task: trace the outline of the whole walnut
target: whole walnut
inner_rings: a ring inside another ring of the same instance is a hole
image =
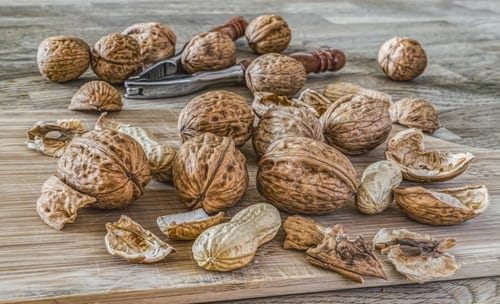
[[[246,86],[253,92],[270,92],[279,95],[291,96],[297,93],[303,86],[306,80],[306,71],[302,63],[295,59],[287,56],[276,53],[268,53],[270,54],[263,55],[252,61],[245,71]]]
[[[422,74],[426,67],[427,63],[427,57],[425,51],[417,41],[409,38],[399,37],[394,37],[387,41],[380,47],[378,55],[378,64],[390,80],[408,81]]]
[[[254,113],[244,98],[237,94],[223,90],[218,90],[205,93],[194,98],[183,108],[179,115],[178,122],[178,128],[182,142],[203,133],[209,132],[221,136],[228,136],[232,138],[237,146],[242,146],[252,134],[253,130]]]
[[[236,47],[233,40],[228,35],[218,32],[204,32],[206,33],[201,33],[192,38],[186,45],[183,51],[181,59],[182,66],[186,72],[191,74],[202,71],[211,71],[223,69],[232,66],[236,64]]]
[[[245,32],[245,36],[249,45],[256,53],[261,54],[270,53],[274,52],[279,53],[286,49],[291,40],[291,31],[284,19],[278,15],[261,15],[250,22]]]
[[[322,142],[313,139],[302,137],[288,137],[276,141],[269,146],[266,153],[260,158],[256,180],[259,193],[274,205],[279,208],[290,213],[323,214],[333,211],[346,203],[356,192],[356,173],[349,159],[334,148]]]
[[[221,137],[211,133],[204,133],[187,141],[180,146],[172,167],[173,175],[173,183],[180,199],[190,209],[203,208],[207,213],[212,214],[229,208],[235,205],[243,195],[248,185],[249,178],[244,155],[236,148],[233,140],[229,137]]]
[[[389,113],[389,101],[380,99],[374,99],[361,95],[346,95],[330,105],[327,110],[320,118],[326,142],[338,149],[342,152],[347,154],[354,155],[362,154],[374,148],[385,141],[391,131],[392,123]]]
[[[169,57],[173,56],[175,52],[176,35],[169,27],[163,24],[155,22],[150,22],[146,23],[141,23],[133,24],[122,32],[122,34],[131,36],[137,40],[140,46],[141,60],[143,65],[148,65]]]
[[[138,72],[141,67],[141,50],[138,41],[130,36],[117,33],[113,33],[105,36],[95,43],[91,53],[91,68],[100,79],[113,84],[123,83],[128,77]]]
[[[38,47],[37,56],[37,63],[39,71],[45,79],[56,82],[62,82],[75,79],[84,73],[88,69],[90,61],[90,49],[87,43],[78,38],[65,36],[54,36],[43,40]]]
[[[290,107],[280,107],[269,110],[260,120],[254,132],[252,140],[254,150],[257,155],[260,156],[264,154],[271,143],[282,138],[295,136],[306,137],[320,141],[324,141],[321,125],[318,118],[313,113],[304,108]]]
[[[90,81],[81,86],[72,98],[71,103],[68,108],[71,110],[84,110],[107,111],[119,111],[122,107],[122,103],[121,96],[116,89],[105,81]]]

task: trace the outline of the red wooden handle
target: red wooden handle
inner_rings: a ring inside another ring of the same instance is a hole
[[[303,64],[305,68],[307,73],[320,73],[330,71],[335,71],[339,70],[344,67],[346,60],[346,56],[342,51],[335,49],[328,49],[326,50],[320,50],[314,51],[307,53],[294,53],[289,56],[299,61]]]
[[[241,16],[237,16],[235,17],[234,17],[224,24],[220,26],[212,28],[209,32],[220,32],[220,33],[228,35],[233,41],[243,36],[245,31],[248,24],[248,22]]]

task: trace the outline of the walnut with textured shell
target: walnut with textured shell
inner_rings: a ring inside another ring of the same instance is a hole
[[[212,216],[209,215],[201,208],[187,212],[161,216],[157,218],[157,224],[160,229],[168,238],[178,240],[194,240],[205,230],[210,227],[222,223],[224,220],[224,212],[222,211]]]
[[[404,37],[393,37],[385,42],[380,48],[378,54],[378,62],[380,67],[389,79],[399,81],[408,81],[422,74],[427,65],[427,57],[425,52],[421,45],[416,40]]]
[[[286,49],[291,40],[291,31],[286,22],[280,15],[261,15],[251,21],[247,27],[245,32],[245,36],[249,45],[256,53],[260,54],[273,53],[271,52],[279,53]]]
[[[121,96],[116,89],[105,81],[90,81],[81,86],[73,96],[70,104],[68,108],[71,110],[93,110],[101,112],[104,111],[120,111],[122,108],[122,103]]]
[[[148,65],[169,57],[173,56],[175,52],[176,36],[174,32],[166,25],[156,22],[149,22],[145,23],[138,23],[130,26],[121,33],[130,36],[136,39],[140,47],[141,61],[143,65]]]
[[[327,110],[329,106],[332,102],[327,98],[325,96],[314,90],[308,88],[304,90],[303,90],[296,101],[306,104],[314,109],[318,114],[318,116],[322,115]]]
[[[284,249],[292,249],[304,251],[321,243],[325,237],[325,235],[331,233],[331,227],[326,227],[315,221],[310,218],[294,215],[287,217],[283,224],[283,227],[286,233],[286,238],[283,245]]]
[[[257,117],[261,117],[265,115],[269,110],[281,107],[290,107],[303,108],[311,112],[316,116],[320,116],[316,109],[309,105],[299,100],[294,99],[290,99],[286,96],[279,95],[269,92],[254,92],[254,98],[252,103],[252,107]]]
[[[437,112],[429,102],[423,99],[410,97],[408,98],[404,98],[391,105],[390,109],[390,113],[392,121],[408,127],[421,129],[422,131],[430,134],[439,129],[440,125]]]
[[[392,97],[385,93],[376,90],[368,89],[352,83],[342,82],[338,82],[327,85],[323,93],[331,102],[335,102],[338,99],[344,96],[349,95],[361,95],[373,99],[382,100],[390,104],[392,103]]]

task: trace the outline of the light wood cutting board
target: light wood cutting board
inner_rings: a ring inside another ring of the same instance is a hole
[[[253,262],[241,269],[226,273],[209,272],[197,267],[191,256],[191,242],[169,241],[178,251],[162,262],[148,265],[135,265],[107,254],[104,244],[105,223],[117,220],[122,213],[130,216],[157,235],[163,236],[156,225],[157,216],[188,210],[178,200],[172,186],[153,181],[148,185],[145,195],[125,209],[111,211],[88,209],[81,210],[75,223],[67,225],[63,231],[55,231],[41,222],[35,210],[35,202],[39,195],[42,183],[54,173],[57,160],[31,151],[24,147],[25,133],[37,120],[49,120],[72,117],[82,119],[87,127],[92,128],[97,118],[97,114],[86,114],[62,110],[6,112],[0,114],[0,248],[0,302],[87,303],[172,303],[221,300],[377,286],[392,285],[409,283],[382,257],[384,269],[389,277],[388,281],[366,277],[364,285],[354,283],[335,273],[314,267],[306,263],[303,253],[281,248],[285,235],[282,229],[272,241],[259,249]],[[452,279],[500,275],[500,152],[461,146],[426,136],[427,148],[455,151],[470,151],[477,156],[467,172],[452,181],[431,185],[438,188],[475,184],[487,184],[492,200],[489,208],[485,213],[470,221],[456,226],[436,227],[419,224],[404,217],[394,204],[380,215],[368,216],[359,214],[351,202],[331,215],[313,217],[325,225],[341,223],[351,238],[361,234],[369,241],[381,227],[406,228],[421,233],[429,233],[438,238],[455,237],[458,244],[451,251],[463,265]],[[110,116],[117,120],[146,128],[168,143],[178,146],[176,126],[178,110],[125,110]],[[228,212],[232,215],[245,206],[263,201],[255,188],[256,158],[249,142],[242,149],[247,159],[250,176],[250,185],[239,205]],[[384,144],[364,156],[351,157],[359,177],[368,164],[383,159]],[[402,130],[398,125],[392,131]],[[282,220],[288,216],[282,212]]]

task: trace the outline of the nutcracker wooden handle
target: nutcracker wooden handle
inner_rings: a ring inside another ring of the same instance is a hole
[[[234,17],[224,24],[220,26],[212,28],[209,32],[217,32],[228,35],[234,41],[243,36],[248,25],[248,22],[241,16],[237,16],[235,17]]]
[[[306,73],[320,73],[330,71],[337,71],[344,67],[346,60],[345,54],[341,51],[336,49],[329,49],[325,50],[320,50],[314,51],[307,53],[294,53],[289,56],[301,62],[304,66],[306,70]]]

